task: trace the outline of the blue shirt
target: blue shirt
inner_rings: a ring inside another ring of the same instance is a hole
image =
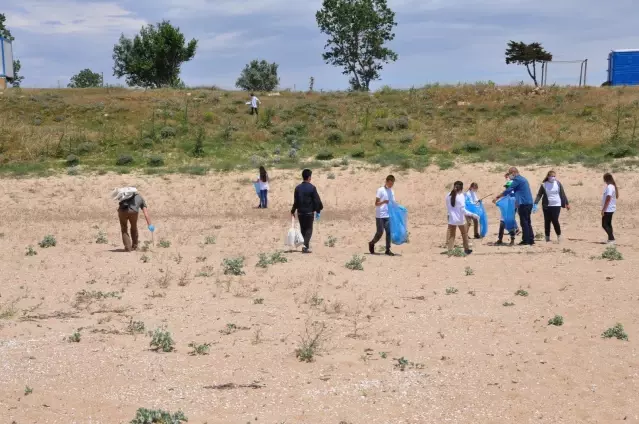
[[[527,179],[519,175],[512,180],[512,185],[503,192],[502,196],[507,196],[514,192],[515,201],[518,206],[528,205],[532,205],[534,203],[532,193]]]

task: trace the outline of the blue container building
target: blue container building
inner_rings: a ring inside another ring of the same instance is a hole
[[[608,80],[604,85],[617,86],[628,86],[639,85],[639,49],[630,49],[626,50],[614,50],[610,52],[608,59]]]

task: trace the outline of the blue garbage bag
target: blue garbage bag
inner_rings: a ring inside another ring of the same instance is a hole
[[[507,232],[513,231],[517,229],[517,225],[515,215],[515,201],[514,197],[507,196],[500,199],[496,204],[499,208],[501,213],[501,219],[504,223],[504,227]]]
[[[257,195],[259,199],[260,195],[260,184],[258,182],[254,182],[253,184]]]
[[[475,214],[479,216],[480,231],[480,235],[482,238],[486,236],[488,231],[488,224],[487,215],[484,207],[481,201],[475,204],[468,198],[466,198],[466,202],[465,207],[468,212]]]
[[[391,242],[396,245],[400,245],[406,243],[408,239],[407,220],[407,209],[403,206],[391,201],[388,206],[391,232]]]

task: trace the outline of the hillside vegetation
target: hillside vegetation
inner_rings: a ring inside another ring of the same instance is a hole
[[[635,156],[638,139],[639,90],[628,88],[566,88],[550,87],[540,90],[525,86],[501,87],[488,84],[454,86],[433,86],[402,91],[385,88],[375,93],[318,93],[282,92],[280,96],[259,95],[262,102],[259,118],[248,114],[247,93],[207,89],[138,91],[118,88],[44,90],[10,89],[0,95],[0,169],[5,173],[45,173],[67,171],[73,173],[117,171],[124,172],[141,168],[150,173],[181,172],[200,174],[212,169],[226,170],[264,165],[272,167],[299,167],[313,160],[325,161],[349,157],[378,164],[409,168],[422,168],[432,163],[446,169],[456,162],[493,161],[517,164],[532,163],[582,163],[589,165]],[[631,165],[635,160],[625,159],[616,164]]]

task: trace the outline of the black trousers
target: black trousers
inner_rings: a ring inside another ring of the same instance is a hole
[[[518,211],[522,233],[522,243],[531,245],[534,244],[534,234],[531,221],[531,216],[533,204],[527,205],[519,205]]]
[[[559,218],[561,210],[561,206],[549,206],[543,209],[545,230],[545,234],[546,238],[550,237],[551,223],[554,228],[556,235],[559,236],[561,235],[561,231],[560,227]]]
[[[308,215],[304,214],[298,214],[298,218],[300,226],[300,230],[304,239],[304,245],[306,248],[310,248],[310,241],[312,237],[313,230],[314,216],[313,214]]]
[[[391,247],[390,219],[388,218],[376,218],[376,232],[374,237],[371,243],[376,244],[380,240],[384,232],[386,233],[386,250],[389,251]]]
[[[602,226],[603,228],[606,232],[608,236],[608,241],[613,241],[615,240],[613,232],[612,221],[612,219],[614,212],[605,212],[602,218]]]
[[[505,230],[505,225],[504,221],[500,221],[500,223],[498,239],[499,242],[503,242],[503,238]],[[511,230],[509,233],[511,240],[514,240],[516,232],[514,231],[516,230]]]

